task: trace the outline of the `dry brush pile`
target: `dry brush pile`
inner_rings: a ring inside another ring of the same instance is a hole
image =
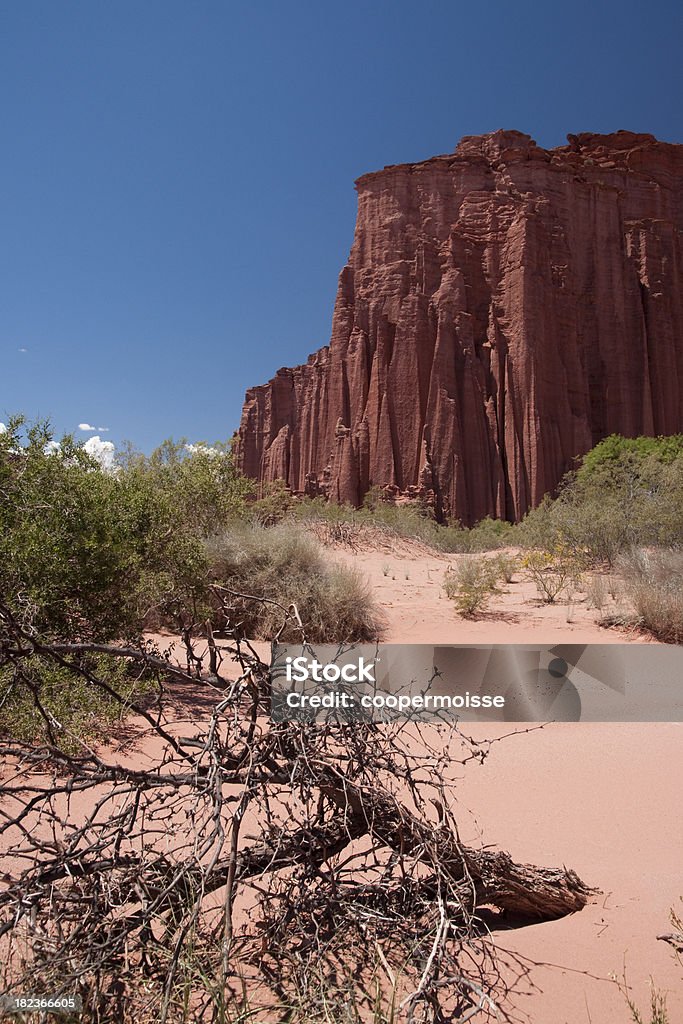
[[[0,801],[2,990],[80,993],[88,1020],[105,1024],[121,1021],[427,1021],[503,1019],[504,986],[496,953],[486,934],[492,915],[505,913],[528,924],[581,910],[590,895],[587,886],[571,871],[515,863],[506,853],[465,847],[459,837],[447,765],[486,757],[486,752],[450,728],[403,723],[389,725],[272,723],[267,668],[228,621],[222,633],[187,636],[186,665],[144,643],[124,649],[110,644],[46,642],[3,605],[0,609],[2,662],[27,683],[46,726],[43,745],[0,737],[3,777]],[[79,740],[70,748],[59,722],[41,702],[40,664],[52,663],[123,704],[155,757],[143,764],[131,753],[98,752]],[[138,702],[119,693],[102,670],[107,658],[148,679],[147,696]],[[193,708],[194,723],[181,722],[180,706]],[[283,627],[295,613],[282,609]]]
[[[85,1020],[100,1024],[264,1021],[296,1024],[460,1020],[501,1016],[510,977],[486,932],[496,914],[526,922],[562,916],[584,906],[590,891],[571,871],[517,864],[504,852],[467,848],[459,838],[449,767],[487,754],[449,726],[271,722],[268,670],[246,638],[262,626],[269,637],[308,640],[330,635],[350,641],[375,633],[372,608],[356,577],[324,576],[319,553],[287,529],[245,526],[244,488],[226,451],[169,444],[147,459],[132,455],[116,475],[105,473],[68,437],[56,445],[44,424],[28,428],[17,418],[0,440],[0,992],[82,996]],[[177,627],[179,642],[164,652],[144,638],[143,628],[156,618]]]

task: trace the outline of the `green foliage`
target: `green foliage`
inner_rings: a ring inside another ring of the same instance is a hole
[[[493,519],[487,516],[474,526],[445,526],[440,528],[437,535],[437,546],[442,551],[492,551],[514,543],[514,528],[512,524],[504,519]]]
[[[251,504],[249,510],[252,518],[262,526],[270,526],[275,525],[293,513],[297,507],[298,499],[294,497],[284,481],[277,480],[264,486],[262,496]]]
[[[664,465],[670,464],[683,456],[683,434],[655,437],[641,436],[634,438],[627,438],[613,433],[602,441],[583,457],[578,474],[579,479],[585,480],[596,474],[601,474],[606,470],[613,470],[617,478],[621,477],[624,466],[631,466],[637,473],[637,469],[652,458]]]
[[[16,665],[5,664],[0,670],[0,732],[28,742],[40,737],[56,740],[65,751],[78,751],[80,739],[106,734],[111,727],[125,712],[126,702],[146,694],[152,684],[138,673],[132,674],[125,660],[95,654],[81,657],[79,661],[80,674],[43,656],[35,656]],[[102,679],[123,698],[123,705],[96,683],[96,679]]]
[[[104,474],[70,438],[63,438],[60,453],[47,450],[52,439],[44,426],[31,427],[22,437],[20,423],[12,423],[9,433],[0,437],[0,462],[2,477],[0,496],[0,591],[40,630],[67,637],[75,636],[96,622],[97,639],[113,634],[126,618],[118,601],[113,601],[112,584],[121,582],[124,594],[128,589],[127,584],[135,576],[134,553],[125,542],[130,523],[119,501],[116,481]]]
[[[483,611],[492,595],[497,592],[500,575],[500,567],[495,560],[466,554],[453,569],[449,570],[445,576],[444,587],[446,594],[455,604],[458,611],[463,617],[472,618]]]
[[[247,513],[247,500],[252,489],[251,482],[239,475],[235,469],[229,442],[209,445],[202,443],[189,445],[185,438],[177,442],[169,438],[148,456],[128,448],[121,456],[121,479],[135,483],[163,496],[174,506],[176,527],[191,527],[196,534],[207,535],[235,519],[244,518]]]
[[[18,417],[0,437],[0,591],[39,632],[66,638],[110,639],[139,633],[151,608],[192,604],[205,585],[207,566],[202,537],[226,526],[233,518],[245,515],[249,482],[237,476],[227,445],[193,446],[167,441],[148,457],[127,450],[115,472],[106,472],[70,436],[55,444],[47,424],[28,426]]]
[[[365,495],[363,502],[363,508],[371,512],[375,512],[380,509],[385,505],[391,504],[391,500],[384,488],[378,485],[373,485]]]
[[[47,423],[28,424],[20,417],[14,417],[0,439],[0,726],[20,738],[46,727],[51,715],[74,735],[94,731],[118,709],[95,684],[88,683],[82,672],[49,665],[29,648],[16,655],[16,627],[43,643],[138,641],[146,624],[162,621],[172,614],[185,623],[207,604],[208,566],[203,533],[220,528],[230,516],[244,510],[248,482],[237,477],[226,449],[189,451],[184,445],[166,444],[149,458],[128,452],[114,471],[107,471],[68,435],[56,443]],[[105,679],[127,688],[117,658],[101,666]]]
[[[645,438],[627,439],[612,435],[586,455],[580,469],[566,478],[556,500],[546,497],[539,507],[529,513],[517,530],[517,536],[525,546],[553,551],[559,547],[571,549],[577,557],[583,557],[591,562],[612,565],[620,553],[634,546],[651,545],[679,545],[683,536],[683,437],[679,435],[669,438]]]
[[[363,508],[359,509],[326,501],[322,498],[294,500],[289,512],[292,518],[305,521],[312,520],[332,526],[328,531],[331,541],[337,537],[342,543],[345,536],[359,534],[365,528],[379,529],[388,536],[418,541],[438,551],[449,553],[466,553],[493,550],[513,543],[514,527],[508,522],[486,518],[474,527],[465,528],[456,523],[447,525],[437,523],[420,504],[410,503],[397,505],[388,499],[382,488],[373,488],[367,495]]]
[[[499,578],[506,583],[511,583],[516,572],[518,571],[520,563],[518,557],[501,552],[494,557],[493,563],[496,567],[497,574]]]

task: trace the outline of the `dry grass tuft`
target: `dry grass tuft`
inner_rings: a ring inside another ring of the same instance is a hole
[[[327,558],[319,544],[296,523],[281,523],[271,528],[237,523],[231,529],[207,542],[213,580],[235,592],[234,601],[240,626],[245,635],[259,639],[272,637],[282,625],[282,607],[295,606],[308,639],[319,642],[363,641],[378,638],[381,623],[367,582],[359,571],[339,565]],[[295,625],[289,625],[282,639],[298,639]],[[272,605],[249,597],[267,598]]]
[[[637,614],[642,625],[661,641],[671,643],[683,643],[683,552],[672,549],[637,549],[622,558],[620,567],[623,574],[625,591]]]

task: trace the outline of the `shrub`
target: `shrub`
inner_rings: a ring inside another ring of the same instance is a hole
[[[622,477],[624,465],[628,465],[637,478],[641,466],[652,458],[664,465],[672,463],[683,456],[683,434],[656,437],[644,436],[629,438],[614,434],[601,441],[583,457],[578,475],[581,480],[600,474],[606,469],[615,473],[617,477]]]
[[[0,435],[0,596],[27,627],[49,638],[106,640],[139,634],[146,609],[160,599],[176,579],[195,577],[201,570],[202,546],[190,529],[178,524],[177,501],[156,487],[148,477],[107,472],[68,436],[55,445],[48,427],[42,423],[24,429],[24,422],[14,419],[7,433]]]
[[[572,552],[560,549],[553,552],[535,550],[528,553],[522,561],[522,566],[536,586],[539,596],[544,603],[552,604],[579,584],[581,574],[579,561]]]
[[[485,551],[503,547],[514,542],[514,527],[509,521],[486,517],[474,526],[465,531],[468,535],[472,551]]]
[[[364,528],[376,528],[388,536],[416,540],[440,552],[449,553],[469,553],[498,549],[514,541],[514,527],[509,522],[486,518],[474,527],[466,529],[456,522],[445,525],[438,523],[423,506],[414,503],[397,505],[387,498],[383,489],[374,487],[366,496],[363,508],[356,509],[320,499],[294,499],[290,512],[295,519],[315,523],[316,532],[323,542],[356,544]]]
[[[29,647],[19,655],[11,639],[19,631],[41,643],[138,643],[146,622],[163,620],[170,610],[193,610],[207,598],[207,564],[201,533],[213,503],[217,521],[238,505],[243,484],[235,479],[228,456],[186,450],[184,457],[169,442],[164,455],[148,460],[129,453],[122,464],[104,467],[69,435],[56,442],[47,423],[27,424],[22,417],[13,417],[6,432],[0,433],[0,671],[2,728],[19,736],[47,729],[52,717],[75,736],[95,731],[120,709],[106,699],[106,687],[88,683],[87,672],[99,670],[97,661],[85,664],[86,677],[78,667],[57,669]],[[119,679],[120,666],[102,663],[103,681]]]
[[[494,562],[488,559],[468,555],[463,557],[454,569],[448,570],[444,582],[444,589],[448,597],[453,600],[459,613],[464,617],[471,618],[484,610],[490,598],[497,590],[498,568]]]
[[[245,513],[249,482],[236,475],[228,445],[191,445],[167,441],[148,457],[127,449],[113,468],[107,472],[69,435],[55,443],[47,423],[27,425],[21,417],[13,418],[7,432],[0,434],[0,594],[29,627],[47,637],[104,641],[138,636],[145,625],[161,622],[170,613],[191,618],[196,608],[206,597],[206,560],[202,537]]]
[[[126,661],[92,653],[79,659],[82,675],[39,655],[23,660],[19,668],[10,665],[0,666],[0,732],[19,740],[29,742],[39,737],[49,739],[51,734],[67,752],[79,750],[79,739],[106,735],[112,725],[122,717],[126,707],[92,681],[92,675],[102,679],[126,701],[139,698],[150,691],[151,682],[138,672],[132,674]]]
[[[254,524],[235,523],[229,530],[208,540],[206,546],[212,580],[236,594],[231,598],[241,630],[252,638],[271,639],[283,622],[282,607],[296,606],[307,639],[314,641],[359,641],[377,638],[379,631],[379,622],[367,583],[358,571],[328,562],[320,546],[295,523],[286,523],[267,529]],[[299,639],[301,634],[289,624],[283,639]],[[262,602],[253,598],[265,598],[277,605]]]
[[[173,505],[175,529],[189,528],[194,534],[206,536],[237,518],[246,518],[248,509],[247,500],[252,489],[252,483],[237,473],[232,456],[230,442],[188,444],[186,438],[179,441],[167,439],[148,456],[129,448],[121,453],[119,478],[133,487],[137,486],[153,492],[162,500]],[[272,497],[277,504],[281,499],[281,489],[274,485]]]
[[[587,496],[579,493],[571,482],[567,482],[564,489],[554,502],[548,495],[536,509],[531,510],[518,527],[517,535],[523,547],[549,552],[559,549],[571,551],[575,557],[587,563],[598,564],[602,563],[613,564],[620,551],[631,543],[634,523],[623,506],[623,502],[607,492],[600,496]]]
[[[511,583],[515,574],[518,570],[519,566],[519,562],[518,558],[504,553],[500,553],[492,560],[497,572],[499,578],[506,583]]]
[[[590,606],[598,611],[602,611],[607,602],[608,596],[608,584],[604,577],[600,575],[592,574],[585,583],[585,590]]]
[[[655,987],[654,981],[650,977],[650,1003],[646,1018],[643,1014],[631,996],[625,969],[621,980],[614,979],[626,1002],[632,1024],[669,1024],[670,1019],[668,1015],[666,995]]]
[[[276,525],[291,514],[297,506],[298,499],[292,493],[283,480],[277,480],[264,486],[262,496],[251,504],[249,511],[254,520],[261,525],[266,526]]]
[[[675,550],[647,550],[640,549],[632,552],[619,563],[624,576],[625,590],[643,626],[661,641],[671,643],[683,643],[683,553]]]
[[[527,515],[516,532],[526,547],[553,550],[559,546],[572,550],[576,556],[597,563],[612,565],[622,552],[634,546],[653,545],[679,545],[683,536],[683,437],[626,439],[615,435],[603,441],[584,457],[581,467],[566,477],[555,501],[547,496],[541,504]]]

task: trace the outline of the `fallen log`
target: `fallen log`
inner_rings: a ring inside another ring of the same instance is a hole
[[[474,851],[468,849],[463,851],[469,871],[475,882],[479,905],[488,904],[523,917],[539,921],[560,918],[583,908],[594,890],[587,886],[574,871],[565,867],[554,869],[516,863],[506,852]]]
[[[382,793],[363,793],[347,784],[342,788],[325,786],[324,792],[341,808],[353,807],[352,821],[358,826],[358,819],[365,821],[368,834],[401,855],[410,854],[457,883],[468,877],[475,887],[477,905],[487,904],[535,920],[548,920],[561,917],[581,909],[595,890],[586,885],[571,868],[553,869],[515,863],[507,853],[474,850],[462,846],[455,831],[444,822],[436,827],[418,818],[398,801]]]
[[[397,853],[412,855],[462,890],[462,882],[469,882],[472,893],[471,913],[481,906],[490,906],[536,921],[557,919],[582,909],[595,890],[586,885],[573,870],[564,867],[557,869],[516,862],[504,851],[478,850],[462,846],[452,831],[445,824],[431,829],[400,805],[373,795],[374,815],[348,814],[332,822],[320,823],[288,833],[283,831],[272,839],[244,848],[238,855],[234,879],[235,885],[257,876],[304,864],[314,869],[345,850],[352,842],[366,835]],[[204,893],[216,891],[227,883],[228,859],[220,862],[202,879],[202,871],[193,863],[185,873],[176,865],[166,864],[165,875],[175,875],[183,888],[202,885]]]

